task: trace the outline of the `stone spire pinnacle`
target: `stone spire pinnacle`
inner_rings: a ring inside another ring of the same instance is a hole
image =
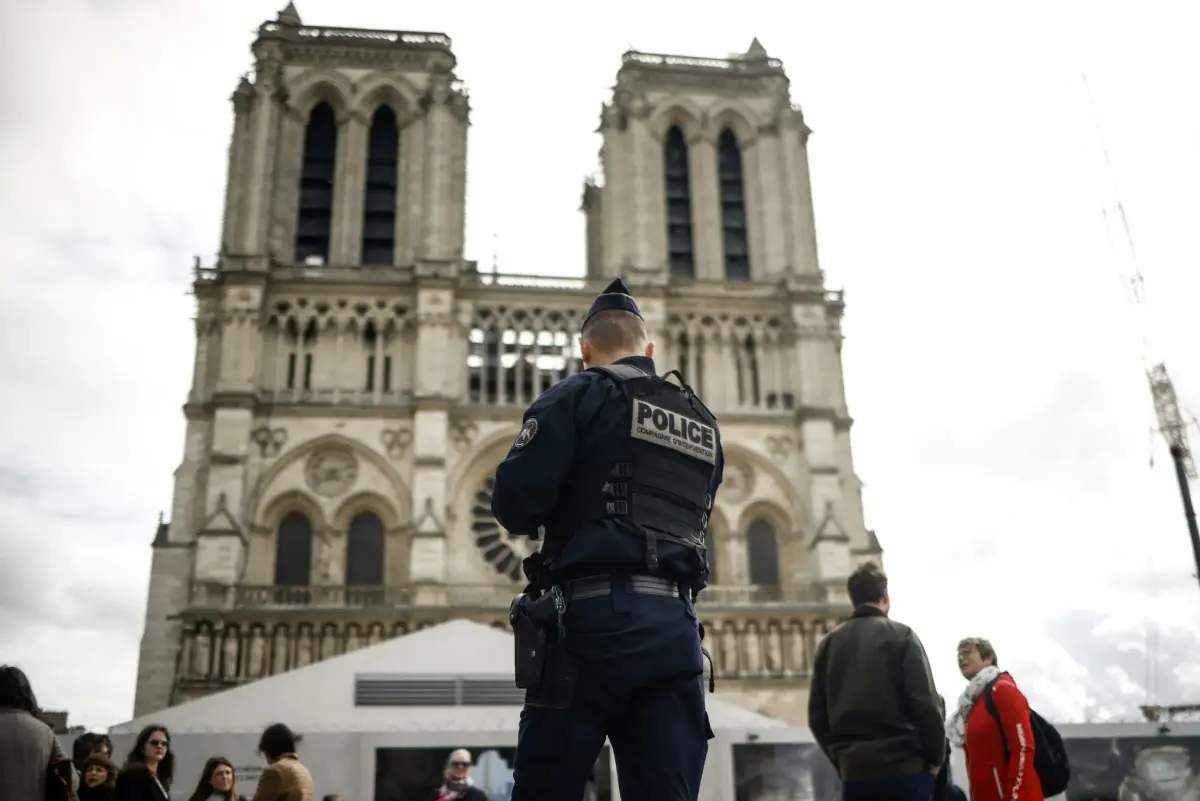
[[[747,60],[764,60],[768,58],[768,53],[758,39],[755,37],[744,55]]]
[[[301,19],[295,6],[294,2],[288,2],[287,6],[277,15],[277,22],[282,25],[293,26],[299,26],[302,24]]]

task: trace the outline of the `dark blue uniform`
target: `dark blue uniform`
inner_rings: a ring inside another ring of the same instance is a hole
[[[655,571],[648,571],[645,537],[631,520],[607,517],[591,520],[573,533],[551,559],[551,573],[560,585],[598,575],[608,577],[611,591],[598,597],[567,597],[565,647],[579,670],[572,703],[566,708],[550,708],[528,698],[521,715],[512,801],[568,801],[582,797],[587,779],[607,736],[614,750],[623,801],[695,801],[711,734],[705,712],[703,658],[697,617],[690,592],[647,594],[643,588],[647,573],[699,588],[707,576],[702,553],[676,541],[658,540]],[[508,531],[534,536],[560,518],[558,512],[588,503],[604,482],[604,470],[619,460],[630,439],[633,412],[621,385],[602,373],[582,372],[554,385],[527,409],[521,435],[497,470],[492,502],[494,516]],[[720,483],[723,462],[718,441],[708,492],[710,505]],[[647,357],[628,357],[619,361],[654,376],[654,362]]]

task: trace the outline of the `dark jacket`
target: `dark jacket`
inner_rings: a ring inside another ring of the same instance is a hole
[[[815,655],[809,705],[809,724],[815,739],[845,781],[869,781],[915,774],[943,764],[946,754],[944,712],[922,644],[910,627],[889,619],[883,611],[872,605],[863,605],[822,640]]]
[[[146,767],[140,764],[128,764],[118,772],[115,794],[117,801],[169,801],[168,796]]]

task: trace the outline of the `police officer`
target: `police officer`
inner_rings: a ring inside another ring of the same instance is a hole
[[[616,758],[621,797],[627,801],[695,801],[712,732],[705,711],[704,658],[693,596],[707,581],[706,527],[724,464],[715,418],[685,384],[656,375],[653,353],[641,312],[620,278],[595,299],[582,324],[580,346],[586,370],[552,386],[528,408],[519,434],[496,474],[492,502],[493,515],[508,531],[542,539],[541,550],[524,564],[531,583],[513,605],[512,617],[517,635],[517,684],[527,688],[515,756],[513,801],[568,801],[582,798],[587,778],[608,736]],[[522,633],[535,619],[546,637],[522,648]]]

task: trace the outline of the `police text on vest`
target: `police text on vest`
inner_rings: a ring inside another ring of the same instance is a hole
[[[631,437],[664,447],[716,465],[716,433],[714,428],[676,412],[667,410],[640,399],[634,399]]]

